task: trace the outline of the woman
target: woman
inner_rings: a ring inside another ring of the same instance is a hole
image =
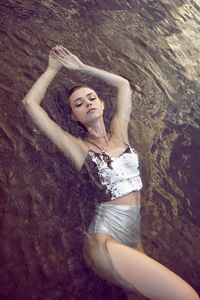
[[[86,262],[97,274],[111,282],[120,286],[128,292],[142,294],[150,299],[177,300],[199,300],[198,294],[185,281],[163,266],[146,255],[143,251],[140,239],[140,191],[142,187],[137,153],[129,146],[128,135],[128,126],[131,109],[131,90],[128,81],[121,77],[99,69],[84,64],[74,55],[62,46],[56,46],[50,51],[48,68],[32,87],[23,100],[26,110],[37,125],[60,149],[70,159],[79,170],[85,165],[95,182],[97,189],[102,189],[105,201],[97,206],[95,216],[90,225],[84,244],[84,257]],[[106,132],[103,118],[104,104],[93,89],[87,86],[80,86],[72,89],[69,98],[73,119],[80,122],[87,130],[86,139],[77,138],[60,128],[47,114],[40,105],[47,88],[56,74],[62,66],[97,77],[117,88],[117,101],[116,112],[110,126],[110,131]]]

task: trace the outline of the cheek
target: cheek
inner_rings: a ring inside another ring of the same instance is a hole
[[[101,102],[100,106],[103,111],[104,109],[104,104],[105,103]]]
[[[80,121],[81,122],[83,118],[83,113],[81,109],[80,108],[78,109],[73,109],[72,112],[73,117],[76,121]]]

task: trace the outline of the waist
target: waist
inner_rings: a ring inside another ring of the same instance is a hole
[[[139,191],[135,192],[130,192],[130,193],[126,195],[115,199],[110,201],[103,202],[103,204],[114,205],[128,205],[139,206],[141,202],[141,192]]]

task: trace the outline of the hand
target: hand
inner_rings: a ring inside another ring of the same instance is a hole
[[[58,46],[59,48],[58,44],[57,46],[52,48],[49,55],[49,68],[55,71],[59,71],[62,66],[62,63],[60,62],[59,61],[58,53],[59,55],[59,50]]]
[[[78,57],[73,54],[68,50],[62,46],[58,46],[56,49],[57,58],[59,62],[67,68],[73,70],[79,70],[81,66],[85,65],[80,61],[80,59]]]

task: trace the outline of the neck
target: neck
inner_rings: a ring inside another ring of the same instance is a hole
[[[87,128],[87,138],[91,140],[95,139],[93,140],[104,138],[108,135],[107,134],[104,122],[103,120],[99,120],[99,122],[92,125]]]

